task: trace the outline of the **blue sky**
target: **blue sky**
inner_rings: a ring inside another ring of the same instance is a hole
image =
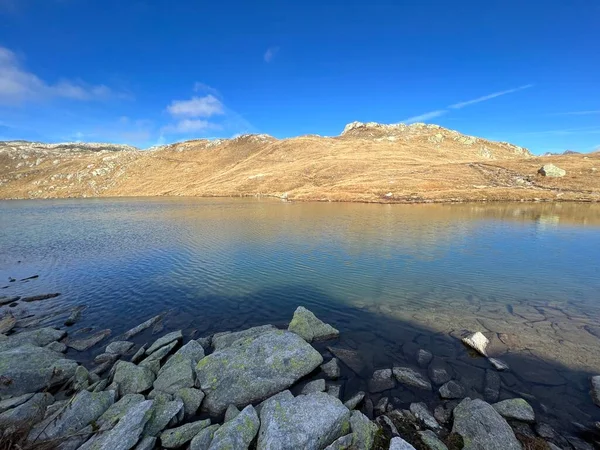
[[[469,134],[516,143],[539,153],[564,150],[591,151],[600,147],[600,2],[596,0],[488,0],[357,1],[347,0],[262,1],[72,0],[0,0],[0,138],[52,141],[106,141],[128,143],[142,147],[198,137],[229,137],[245,133],[266,133],[280,138],[304,134],[338,135],[346,124],[355,120],[388,123],[422,121],[437,124]]]

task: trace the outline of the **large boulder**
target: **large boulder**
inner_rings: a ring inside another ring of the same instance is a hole
[[[31,331],[20,332],[0,341],[0,352],[27,344],[41,347],[49,344],[54,341],[58,341],[68,334],[64,331],[46,327]]]
[[[168,360],[166,364],[161,368],[153,385],[154,389],[173,394],[183,388],[190,388],[194,386],[195,381],[194,368],[195,364],[193,360],[185,356],[176,354]],[[195,341],[191,341],[200,347]]]
[[[513,419],[526,422],[535,422],[535,414],[533,409],[527,401],[521,398],[514,398],[501,401],[492,405],[499,414],[508,419]]]
[[[209,448],[215,433],[219,429],[220,425],[218,424],[214,424],[202,430],[194,437],[190,443],[189,450],[208,450]]]
[[[295,398],[288,396],[277,396],[264,402],[260,412],[260,428],[257,445],[257,450],[275,449],[294,449],[319,450],[330,444],[340,437],[347,434],[350,429],[350,411],[337,399],[325,393],[314,393],[307,395],[301,395]]]
[[[209,450],[226,450],[231,449],[242,450],[247,449],[259,430],[260,421],[256,412],[252,405],[247,405],[236,417],[225,423],[215,431],[210,445]]]
[[[43,419],[46,409],[46,407],[54,402],[54,397],[48,393],[38,393],[29,398],[26,402],[4,412],[0,414],[0,429],[7,429],[10,427],[15,427],[17,428],[23,425],[31,426]]]
[[[251,403],[265,399],[289,387],[299,379],[311,372],[323,362],[322,356],[299,336],[288,331],[274,330],[252,338],[239,339],[229,347],[211,354],[200,360],[196,367],[197,380],[205,394],[202,409],[214,415],[220,415],[231,403],[241,408]]]
[[[523,450],[513,431],[504,418],[489,404],[481,400],[477,399],[473,400],[466,398],[454,409],[454,423],[452,431],[459,434],[463,438],[464,444],[463,450]]]
[[[129,362],[119,361],[116,365],[113,380],[119,387],[119,391],[120,395],[141,393],[151,388],[155,378],[155,376],[151,369],[133,364]]]
[[[566,171],[565,170],[558,167],[553,164],[546,164],[539,169],[537,172],[543,176],[550,177],[562,177],[566,175]]]
[[[11,396],[17,396],[51,387],[64,382],[73,377],[78,366],[75,361],[64,359],[63,355],[47,349],[29,344],[25,344],[18,347],[0,351],[0,398]]]
[[[288,327],[288,330],[299,335],[308,342],[311,342],[315,340],[322,340],[334,338],[339,336],[339,331],[330,325],[325,323],[319,319],[310,311],[300,305],[294,313],[293,318]]]
[[[221,350],[229,346],[239,339],[256,337],[266,332],[276,330],[277,328],[269,324],[267,325],[259,326],[236,332],[224,332],[215,334],[212,338],[212,344],[215,350]]]

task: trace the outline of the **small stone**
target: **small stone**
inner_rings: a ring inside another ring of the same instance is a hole
[[[435,408],[434,413],[434,417],[437,421],[439,423],[445,425],[449,423],[452,416],[452,411],[448,409],[441,405],[440,405]]]
[[[399,437],[395,437],[391,439],[390,443],[389,450],[415,450],[415,448],[407,442],[401,438]]]
[[[417,362],[419,366],[423,368],[427,367],[433,358],[433,357],[432,353],[428,351],[423,349],[419,349],[417,353]]]
[[[431,450],[448,450],[448,447],[430,430],[426,430],[418,433],[423,443]]]
[[[134,345],[132,342],[126,341],[114,341],[107,346],[105,351],[110,354],[123,355],[127,353]]]
[[[234,418],[226,422],[215,431],[210,447],[211,450],[248,449],[251,443],[258,432],[260,424],[259,418],[253,406],[249,404]]]
[[[336,379],[340,377],[341,373],[341,368],[340,370],[339,362],[337,358],[332,358],[330,361],[320,366],[321,369],[329,379]]]
[[[481,332],[476,332],[468,335],[463,338],[462,341],[464,344],[472,348],[484,356],[487,356],[487,351],[486,351],[489,341]]]
[[[145,344],[140,347],[132,357],[131,362],[136,364],[138,363],[144,358],[146,349],[146,344]]]
[[[451,380],[450,370],[447,364],[443,360],[438,358],[434,358],[432,362],[429,366],[428,372],[430,377],[434,384],[441,385]]]
[[[528,402],[520,398],[514,398],[501,401],[492,405],[497,412],[504,417],[508,419],[513,419],[525,422],[529,422],[531,423],[535,422],[535,414],[533,409]]]
[[[177,448],[182,446],[191,440],[203,429],[210,425],[210,419],[203,420],[186,424],[179,427],[166,430],[161,433],[160,438],[162,446],[166,448]]]
[[[324,392],[326,388],[326,384],[324,379],[319,379],[310,382],[303,386],[303,387],[300,393],[302,395],[309,394],[315,392]]]
[[[338,399],[340,399],[341,395],[341,385],[337,384],[328,384],[325,392],[329,395],[330,395]]]
[[[422,422],[426,427],[435,430],[439,430],[441,427],[435,418],[430,412],[425,403],[419,402],[421,403],[412,403],[410,406],[410,410],[418,420]]]
[[[229,405],[225,413],[224,420],[224,422],[227,422],[233,419],[238,416],[240,412],[238,408],[234,405]]]
[[[157,441],[156,437],[147,436],[147,437],[142,438],[139,442],[134,448],[134,450],[153,450],[155,447]]]
[[[183,338],[181,330],[177,330],[179,331],[172,332],[158,339],[145,351],[148,356],[160,348],[171,343],[175,341],[179,341]]]
[[[84,306],[78,306],[73,309],[70,315],[66,320],[64,323],[65,326],[71,326],[78,322],[81,316],[82,311],[86,309],[86,307]]]
[[[292,320],[289,325],[288,330],[299,335],[308,342],[319,340],[324,340],[339,337],[339,331],[330,325],[325,323],[319,319],[310,311],[301,306],[296,309]]]
[[[68,340],[66,344],[69,347],[79,351],[83,351],[87,350],[95,345],[107,337],[111,334],[111,329],[106,329],[97,332],[94,334],[84,339]]]
[[[220,425],[214,424],[200,431],[191,441],[189,450],[209,450],[210,445],[213,439],[215,432],[219,429]]]
[[[346,435],[341,437],[336,440],[331,444],[323,449],[326,450],[345,450],[349,449],[352,444],[352,440],[353,436],[352,434],[348,434]],[[369,447],[365,447],[363,448],[367,448]]]
[[[63,343],[55,341],[46,345],[44,348],[60,353],[65,353],[67,350],[67,346]]]
[[[501,382],[499,375],[495,371],[491,370],[486,370],[485,380],[484,395],[484,399],[489,402],[495,402],[499,399]]]
[[[392,371],[394,375],[398,382],[407,386],[413,387],[426,390],[431,390],[432,388],[431,383],[426,379],[421,374],[410,368],[406,367],[394,367]]]
[[[380,428],[376,424],[372,422],[363,414],[359,411],[352,411],[350,418],[350,425],[352,432],[351,448],[356,449],[371,449],[374,443],[376,434]]]
[[[88,371],[85,367],[80,365],[77,368],[75,372],[73,384],[73,388],[75,391],[79,391],[83,389],[87,389],[89,385],[89,375]]]
[[[201,390],[193,388],[182,388],[177,391],[176,394],[184,403],[184,413],[185,417],[190,417],[196,414],[201,404],[204,397],[204,393]]]
[[[385,414],[388,408],[389,402],[389,398],[387,397],[383,397],[379,399],[374,408],[374,413],[378,415],[380,415]]]
[[[489,361],[496,370],[501,371],[509,370],[509,365],[504,362],[498,359],[489,357],[491,358],[488,358]]]
[[[385,430],[387,430],[386,434],[393,436],[399,436],[399,433],[396,427],[390,418],[386,415],[382,415],[376,418],[375,422],[378,424]]]
[[[113,363],[118,359],[118,355],[110,353],[104,353],[97,355],[93,360],[95,364],[101,364],[108,361],[108,362]]]
[[[124,334],[124,339],[129,339],[135,335],[148,328],[152,326],[156,323],[162,320],[163,314],[154,316],[154,317],[131,329]]]
[[[368,383],[368,387],[370,392],[375,393],[387,390],[392,389],[396,386],[396,382],[392,376],[392,369],[381,369],[375,371],[372,376]]]
[[[359,391],[359,392],[345,402],[344,401],[344,405],[350,410],[354,409],[364,400],[365,396],[365,392]]]
[[[441,397],[445,399],[459,399],[465,397],[465,390],[460,384],[455,381],[451,380],[445,384],[440,387],[439,392]]]
[[[119,361],[116,365],[115,374],[112,380],[118,384],[120,396],[121,395],[144,392],[152,387],[155,377],[154,373],[148,368],[136,365],[132,363],[123,361]]]

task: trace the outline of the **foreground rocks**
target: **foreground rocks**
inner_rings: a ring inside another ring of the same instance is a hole
[[[522,398],[505,398],[506,388],[498,372],[510,370],[478,356],[487,369],[479,369],[483,383],[477,388],[471,374],[436,354],[406,345],[404,351],[412,358],[403,365],[373,370],[364,380],[365,392],[349,388],[356,373],[365,373],[369,366],[358,351],[331,345],[328,363],[309,342],[338,336],[338,332],[304,308],[297,309],[288,331],[267,325],[185,341],[182,331],[167,333],[139,346],[126,339],[161,321],[157,315],[100,349],[90,370],[59,353],[66,350],[63,341],[97,345],[105,338],[106,330],[94,333],[89,338],[71,339],[64,331],[47,328],[24,332],[0,336],[0,427],[5,435],[26,431],[23,445],[57,447],[63,450],[82,450],[223,449],[374,449],[485,450],[533,448],[533,443],[541,448],[592,448],[578,436],[563,437],[547,424],[538,423],[532,404]],[[476,333],[470,336],[468,345],[487,356],[487,343]],[[600,377],[591,378],[593,401],[598,401]],[[404,405],[397,392],[420,399]],[[488,400],[465,398],[479,393]]]

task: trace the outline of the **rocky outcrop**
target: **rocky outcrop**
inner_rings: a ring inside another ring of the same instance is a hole
[[[563,177],[567,174],[565,170],[558,167],[553,164],[547,164],[543,166],[538,170],[539,174],[546,177],[551,177],[558,178]]]
[[[279,330],[264,333],[256,337],[237,340],[234,345],[206,356],[196,366],[197,379],[205,395],[202,408],[212,414],[217,415],[223,413],[230,404],[240,407],[266,398],[288,387],[320,365],[323,361],[322,356],[299,336],[290,332]]]

